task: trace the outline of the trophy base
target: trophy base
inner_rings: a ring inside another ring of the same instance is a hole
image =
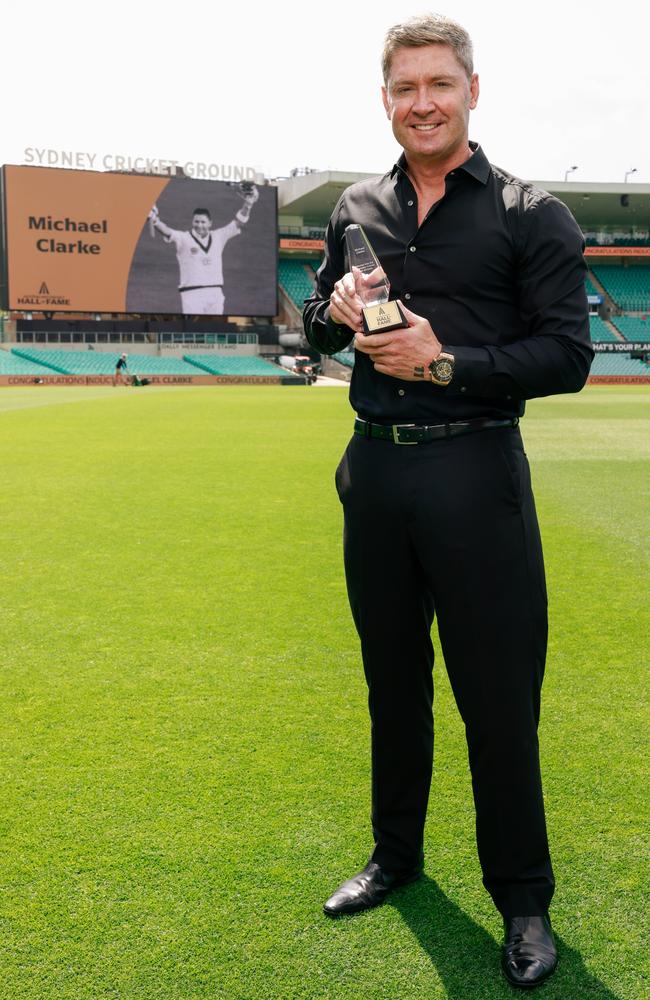
[[[362,321],[365,334],[370,334],[386,332],[400,328],[408,328],[408,323],[396,301],[390,301],[385,303],[364,308],[362,312]]]

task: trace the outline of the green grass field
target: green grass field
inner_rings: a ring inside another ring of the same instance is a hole
[[[364,865],[369,851],[369,743],[364,684],[341,571],[341,514],[332,476],[352,426],[346,393],[338,389],[219,387],[190,389],[6,389],[0,395],[2,498],[0,913],[0,994],[1,1000],[127,998],[278,1000],[325,998],[480,1000],[514,995],[499,975],[500,921],[480,883],[463,734],[440,657],[436,664],[436,761],[427,831],[425,880],[394,893],[385,906],[357,917],[328,922],[320,906],[337,884]],[[594,387],[575,397],[534,401],[523,425],[538,500],[550,591],[551,639],[543,702],[541,739],[550,837],[558,885],[553,910],[561,963],[555,978],[536,992],[541,999],[650,997],[644,904],[647,900],[647,711],[643,702],[648,630],[650,388]]]

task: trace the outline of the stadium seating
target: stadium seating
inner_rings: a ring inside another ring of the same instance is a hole
[[[617,328],[622,333],[626,340],[633,341],[637,341],[650,342],[650,316],[646,319],[641,317],[625,316],[615,316],[612,321]]]
[[[601,318],[597,316],[589,316],[590,328],[590,333],[592,342],[610,342],[618,340],[611,330]]]
[[[182,358],[137,354],[127,354],[128,370],[130,374],[151,375],[183,375],[196,376],[204,372],[217,375],[293,378],[286,370],[257,356],[247,356],[210,354],[186,355]],[[119,354],[99,352],[48,350],[22,348],[13,350],[11,355],[1,350],[0,354],[13,359],[14,364],[27,367],[19,369],[13,367],[10,373],[33,374],[52,372],[75,375],[110,375],[114,373]],[[0,374],[6,373],[0,369]]]
[[[198,355],[184,356],[190,367],[194,367],[194,374],[197,374],[197,368],[214,375],[237,376],[243,377],[254,376],[263,378],[284,376],[291,378],[289,372],[281,367],[256,356],[242,356]]]
[[[608,265],[592,265],[591,268],[608,293],[621,309],[628,311],[634,311],[650,309],[650,266],[636,266],[628,267]]]
[[[299,259],[279,259],[279,283],[283,289],[300,311],[302,311],[305,299],[313,293],[313,272],[311,268],[311,261]]]
[[[13,353],[5,350],[0,350],[0,375],[27,375],[40,376],[48,374],[52,374],[52,369],[45,366],[35,361],[28,360]]]
[[[81,351],[43,350],[24,347],[20,349],[14,349],[12,353],[32,362],[37,362],[59,373],[81,375],[113,375],[120,354],[99,352]],[[163,357],[141,354],[127,354],[128,372],[146,375],[196,375],[196,369],[185,361],[175,357]]]
[[[69,374],[68,370],[56,364],[52,356],[56,352],[44,351],[33,351],[28,348],[12,348],[12,354],[17,357],[21,358],[30,363],[43,366],[43,371],[54,372],[61,374]]]
[[[354,367],[355,354],[354,351],[341,351],[331,356],[334,360],[347,367],[352,368]]]
[[[595,356],[589,375],[596,376],[614,375],[619,376],[643,376],[647,379],[650,374],[650,366],[641,360],[631,359],[629,355],[604,353],[600,353]]]

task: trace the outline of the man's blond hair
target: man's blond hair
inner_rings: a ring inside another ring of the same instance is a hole
[[[421,47],[433,44],[445,44],[450,46],[469,80],[473,73],[473,48],[470,36],[460,24],[442,15],[432,13],[415,16],[402,23],[395,25],[389,29],[386,35],[382,55],[382,70],[384,83],[387,87],[393,54],[398,48],[409,47]]]

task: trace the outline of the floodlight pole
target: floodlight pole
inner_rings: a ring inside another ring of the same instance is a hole
[[[628,176],[637,172],[637,168],[632,168],[626,172],[624,178],[624,183],[627,183],[627,180]]]
[[[577,170],[578,166],[577,165],[573,165],[565,171],[564,181],[567,182],[568,180],[569,174]]]

